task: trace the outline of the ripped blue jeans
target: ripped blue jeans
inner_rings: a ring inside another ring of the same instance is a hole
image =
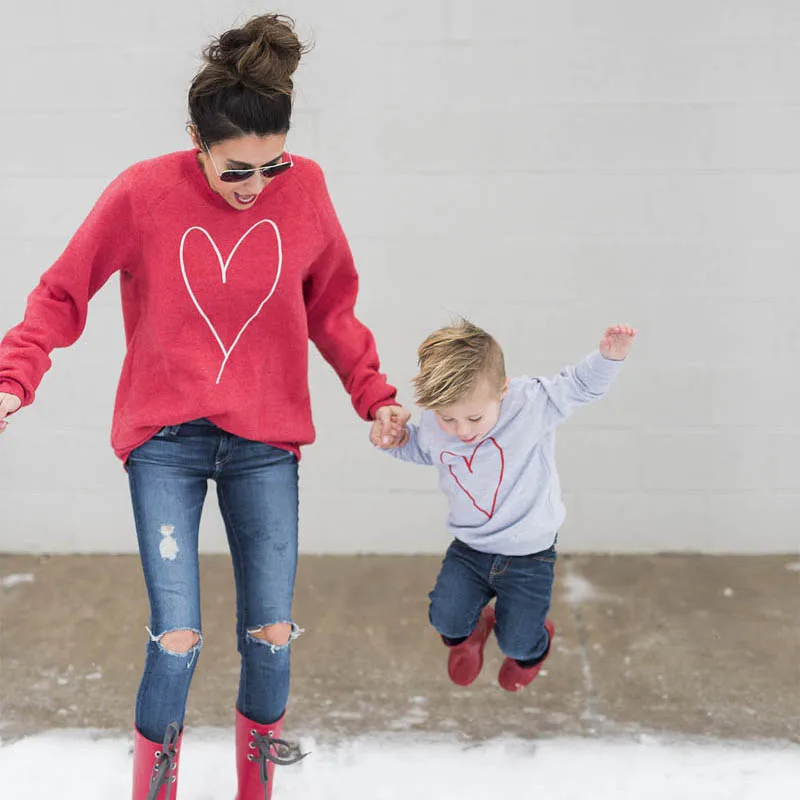
[[[150,605],[150,624],[144,671],[136,702],[135,723],[141,734],[152,741],[162,741],[169,723],[175,721],[182,727],[190,685],[202,644],[198,558],[198,532],[209,478],[215,481],[232,559],[237,601],[237,639],[241,662],[237,709],[245,716],[260,724],[274,723],[282,714],[288,701],[290,673],[290,646],[277,647],[253,635],[263,627],[279,623],[292,623],[292,639],[299,633],[291,614],[297,560],[298,511],[298,465],[294,453],[228,434],[204,419],[164,428],[130,454],[127,467],[140,553]],[[168,650],[159,642],[164,633],[187,630],[196,633],[199,642],[185,654]]]

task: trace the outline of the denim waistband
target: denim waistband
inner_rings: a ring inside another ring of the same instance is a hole
[[[205,418],[203,418],[172,425],[164,426],[157,435],[164,436],[175,436],[181,433],[188,434],[190,433],[197,434],[207,433],[212,434],[223,432],[219,427]]]

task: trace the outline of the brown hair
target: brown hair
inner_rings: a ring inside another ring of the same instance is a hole
[[[439,329],[427,337],[418,350],[420,372],[413,381],[417,402],[422,408],[437,409],[458,402],[470,393],[482,377],[486,377],[500,392],[506,378],[503,352],[496,340],[487,332],[465,319],[461,319],[453,325]]]
[[[292,108],[293,76],[302,57],[311,47],[300,42],[294,30],[294,21],[289,17],[276,14],[265,14],[251,19],[242,26],[227,31],[210,43],[203,52],[204,64],[193,80],[189,90],[189,111],[191,124],[195,127],[202,142],[207,146],[226,139],[251,134],[262,136],[288,133]]]

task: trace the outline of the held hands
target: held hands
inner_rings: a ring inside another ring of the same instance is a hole
[[[624,360],[628,354],[632,345],[634,339],[638,332],[637,330],[629,326],[623,325],[615,325],[608,328],[605,332],[599,346],[602,356],[609,360],[620,361]]]
[[[0,392],[0,435],[7,428],[8,424],[6,417],[19,409],[21,405],[21,401],[16,395]]]
[[[381,407],[376,411],[370,434],[370,440],[372,444],[383,449],[391,449],[400,445],[406,437],[406,424],[412,415],[400,405],[390,405]]]

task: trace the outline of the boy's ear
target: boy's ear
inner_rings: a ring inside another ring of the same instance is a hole
[[[510,382],[510,378],[506,377],[501,393],[501,400],[504,399],[507,394]]]

